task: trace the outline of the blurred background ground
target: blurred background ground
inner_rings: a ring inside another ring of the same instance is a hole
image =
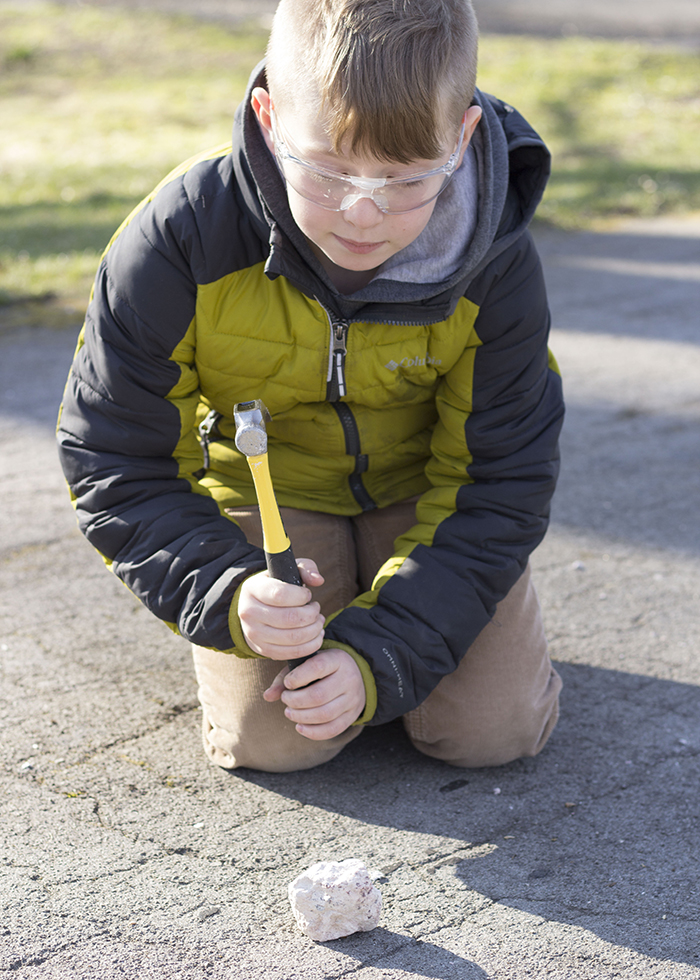
[[[232,113],[243,92],[248,73],[263,54],[271,3],[169,0],[122,3],[86,0],[56,4],[0,0],[0,129],[10,136],[0,143],[0,330],[33,323],[64,325],[81,319],[99,254],[120,221],[169,169],[200,148],[228,140]],[[690,1],[665,4],[502,3],[491,0],[476,5],[487,28],[481,46],[480,86],[510,100],[535,124],[554,152],[554,174],[537,219],[558,228],[597,228],[618,218],[700,211],[700,49],[688,40],[700,38],[700,5]],[[546,35],[513,31],[542,29],[549,24]],[[680,21],[684,22],[683,45],[677,40]],[[577,26],[592,29],[586,36],[574,32]]]
[[[686,44],[697,44],[700,33],[698,29],[699,16],[695,0],[670,0],[662,5],[652,0],[589,0],[585,5],[576,0],[473,0],[483,32],[528,33],[555,36],[577,34],[674,40]],[[125,9],[152,9],[167,13],[194,15],[200,18],[232,23],[257,19],[266,27],[276,7],[276,0],[64,0],[67,4],[88,5],[102,7],[119,6]],[[35,3],[41,0],[25,0],[25,3]]]

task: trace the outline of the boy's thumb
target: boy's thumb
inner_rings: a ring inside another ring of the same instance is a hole
[[[272,683],[263,693],[263,698],[268,702],[278,701],[285,689],[284,679],[289,672],[289,667],[285,666],[283,670],[276,676]]]
[[[321,585],[325,581],[316,564],[312,559],[302,558],[296,561],[299,570],[304,584],[310,587],[316,587]]]

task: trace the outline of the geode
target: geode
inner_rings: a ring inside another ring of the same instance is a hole
[[[316,941],[325,942],[362,931],[370,931],[378,924],[382,902],[381,892],[374,884],[364,863],[359,860],[350,859],[340,862],[320,862],[313,865],[295,879],[288,887],[289,898],[296,921],[303,933]]]

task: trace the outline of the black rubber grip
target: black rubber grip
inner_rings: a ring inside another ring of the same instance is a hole
[[[290,584],[299,585],[303,584],[294,556],[291,546],[283,552],[274,554],[266,553],[266,559],[268,571],[271,577],[277,580]]]
[[[291,546],[284,551],[276,554],[266,553],[266,559],[268,571],[271,577],[289,584],[303,585]],[[310,657],[305,657],[295,660],[287,661],[290,671],[304,662]]]

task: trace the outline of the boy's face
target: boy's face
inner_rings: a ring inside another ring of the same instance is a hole
[[[302,197],[288,182],[287,191],[291,213],[322,264],[329,270],[329,263],[342,269],[357,272],[369,272],[412,243],[421,233],[431,217],[435,204],[434,200],[417,209],[397,214],[386,214],[368,197],[361,197],[343,211],[329,210]],[[349,152],[333,153],[321,119],[313,112],[287,109],[277,121],[286,138],[293,142],[294,150],[305,163],[336,173],[368,178],[403,177],[432,170],[445,165],[455,148],[456,135],[451,133],[442,157],[437,160],[417,160],[407,164],[393,164]],[[269,149],[274,153],[274,137],[270,114],[269,94],[264,89],[254,89],[252,103]],[[467,111],[464,138],[458,160],[459,165],[482,112],[477,106]]]

